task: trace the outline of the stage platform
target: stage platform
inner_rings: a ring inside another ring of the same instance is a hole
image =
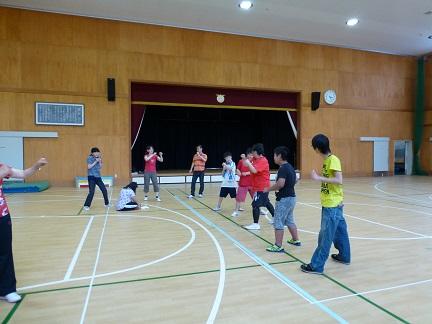
[[[166,170],[158,172],[158,177],[159,183],[164,184],[175,184],[192,183],[192,175],[186,170]],[[206,183],[218,183],[222,182],[221,169],[209,169],[205,171],[204,182]],[[144,184],[144,173],[132,173],[131,175],[132,181],[136,182],[139,186]],[[271,170],[270,180],[274,181],[276,178],[277,170]],[[297,170],[297,178],[299,179],[301,174]],[[237,180],[239,178],[237,175]]]

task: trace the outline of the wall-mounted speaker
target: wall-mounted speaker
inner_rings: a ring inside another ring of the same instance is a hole
[[[318,109],[320,104],[320,92],[312,92],[311,95],[311,107],[312,111],[314,111]]]
[[[113,78],[107,78],[107,100],[110,101],[115,101],[116,97],[115,90],[115,79]]]

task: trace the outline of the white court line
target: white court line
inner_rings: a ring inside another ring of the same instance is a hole
[[[176,256],[184,251],[195,241],[196,235],[193,229],[187,225],[180,222],[174,220],[157,217],[146,216],[132,215],[117,215],[114,217],[120,217],[125,216],[125,217],[142,218],[146,218],[165,221],[172,222],[180,225],[188,229],[191,233],[191,237],[189,241],[183,247],[176,251],[164,257],[136,266],[124,269],[106,273],[102,273],[95,276],[96,278],[100,278],[128,272],[135,270],[141,269],[146,267],[160,262],[172,257]],[[68,280],[62,280],[45,283],[22,287],[18,289],[19,291],[32,289],[70,282],[80,281],[87,280],[93,278],[90,276],[83,277],[71,278]],[[100,216],[105,216],[103,215],[97,215]]]
[[[355,219],[365,222],[381,226],[387,228],[393,229],[399,231],[412,234],[425,238],[429,238],[429,236],[427,235],[422,234],[403,229],[393,226],[377,222],[369,220],[359,217],[347,214],[344,211],[344,216],[346,216]],[[306,203],[298,202],[298,204],[299,204],[311,207],[317,209],[321,209],[321,207],[316,206]]]
[[[192,213],[203,221],[210,226],[216,230],[240,249],[248,256],[258,264],[259,264],[272,275],[279,280],[288,287],[294,292],[310,303],[317,301],[313,296],[299,286],[262,259],[255,254],[220,227],[212,222],[189,205],[181,200],[181,199],[174,195],[174,198],[184,206],[188,208]],[[329,308],[324,305],[320,303],[315,303],[319,308],[329,315],[339,323],[349,323],[336,313]]]
[[[427,280],[419,281],[411,283],[404,284],[390,287],[372,290],[358,293],[345,295],[337,297],[325,299],[316,302],[323,303],[347,298],[354,297],[360,295],[364,296],[365,295],[371,294],[379,292],[388,291],[412,286],[419,285],[432,282],[432,278]]]
[[[91,226],[94,219],[93,215],[89,220],[87,224],[86,228],[82,236],[74,255],[69,266],[64,278],[64,280],[69,280],[74,269],[77,261],[81,252],[83,246]]]
[[[105,231],[108,218],[108,213],[111,206],[112,205],[108,205],[106,212],[104,223],[101,234],[97,251],[95,264],[93,270],[92,276],[89,287],[87,295],[85,301],[81,317],[80,323],[83,324],[85,319],[92,290],[99,261],[101,249]],[[111,204],[112,193],[113,195],[113,189],[111,189],[109,200]]]
[[[172,212],[190,220],[202,228],[212,240],[216,247],[219,257],[220,268],[219,277],[219,282],[217,291],[216,295],[211,311],[207,320],[206,324],[214,323],[216,316],[219,310],[222,299],[224,289],[226,273],[226,266],[223,251],[218,241],[214,235],[204,226],[200,223],[192,218],[172,210]],[[174,196],[175,199],[180,202],[184,206],[189,209],[188,205],[180,200],[177,196]],[[164,210],[171,211],[162,207],[152,206]]]
[[[384,182],[380,182],[380,183],[375,184],[374,188],[378,191],[387,195],[388,195],[400,198],[400,199],[413,201],[423,203],[428,203],[424,200],[421,200],[412,198],[399,195],[394,193],[388,192],[379,188],[379,185],[384,184]]]

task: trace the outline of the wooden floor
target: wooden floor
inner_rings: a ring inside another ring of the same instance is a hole
[[[319,192],[317,183],[303,181],[297,185],[298,203],[294,212],[303,244],[299,247],[285,246],[287,254],[271,254],[264,250],[273,240],[273,230],[265,217],[260,218],[262,229],[254,233],[245,230],[240,226],[251,222],[250,200],[248,196],[246,211],[238,218],[230,217],[235,201],[224,200],[222,213],[213,212],[219,188],[215,184],[207,186],[204,199],[190,200],[186,199],[187,189],[184,185],[162,186],[162,202],[148,201],[149,209],[127,213],[117,213],[113,208],[105,209],[99,191],[90,212],[81,209],[86,193],[86,189],[52,188],[42,193],[8,195],[8,202],[13,217],[14,235],[14,253],[19,289],[25,299],[15,306],[0,301],[0,321],[15,323],[210,323],[329,323],[339,322],[362,323],[372,320],[376,323],[395,323],[399,322],[432,323],[432,179],[428,177],[391,177],[387,178],[358,178],[345,180],[345,210],[351,238],[352,264],[347,266],[328,260],[324,276],[305,274],[299,270],[301,262],[308,262],[315,248],[320,224]],[[120,188],[114,188],[109,194],[116,200]],[[143,200],[141,188],[137,196]]]

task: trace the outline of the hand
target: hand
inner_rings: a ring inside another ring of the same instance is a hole
[[[48,165],[48,162],[46,158],[41,158],[37,161],[37,165],[39,168],[45,166],[47,163]]]
[[[224,168],[226,167],[226,163],[224,161],[222,164],[223,169]]]
[[[192,174],[193,172],[192,168],[191,170],[190,168],[189,173]]]
[[[271,191],[269,189],[271,188],[264,188],[263,192],[266,192],[264,193]]]
[[[163,152],[159,152],[159,155],[162,156],[163,154]]]
[[[246,159],[246,155],[245,154],[242,154],[240,155],[241,159],[244,159],[242,160]]]
[[[312,180],[319,181],[322,179],[320,177],[315,170],[312,170],[311,175]]]
[[[12,168],[11,168],[8,166],[4,164],[0,164],[0,179],[2,178],[11,176],[12,172]]]

